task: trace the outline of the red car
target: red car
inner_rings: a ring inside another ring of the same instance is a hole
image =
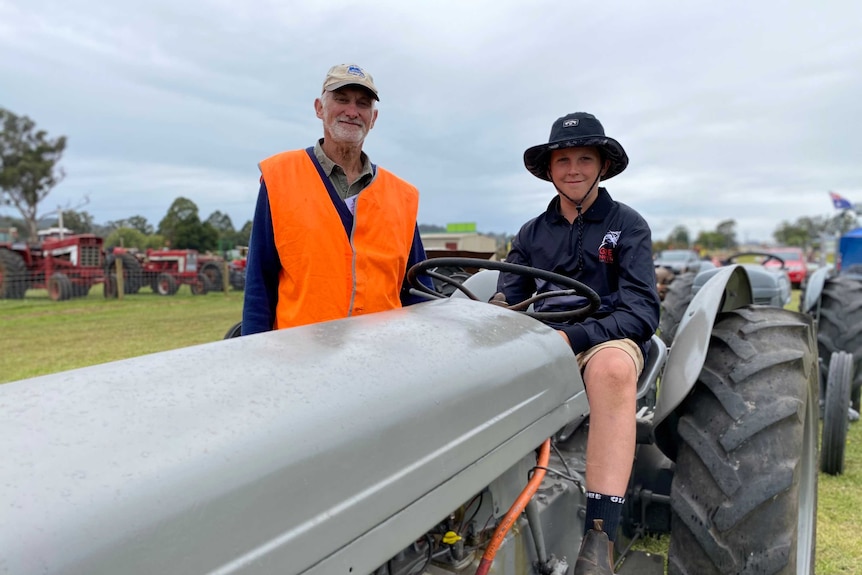
[[[802,249],[794,247],[783,247],[768,250],[767,252],[775,255],[784,261],[784,266],[787,272],[793,288],[798,290],[804,285],[807,278],[807,263]],[[771,260],[764,263],[765,267],[780,267],[779,261]]]

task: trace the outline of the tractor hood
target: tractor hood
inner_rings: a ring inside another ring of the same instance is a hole
[[[451,298],[389,312],[227,340],[0,385],[0,452],[5,462],[0,468],[0,566],[12,573],[368,573],[401,549],[406,538],[419,536],[568,422],[587,413],[587,402],[573,354],[554,330],[521,314],[482,303]]]

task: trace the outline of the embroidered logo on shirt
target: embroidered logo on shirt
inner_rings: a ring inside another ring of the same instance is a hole
[[[614,257],[613,250],[617,245],[621,232],[619,231],[607,231],[598,250],[599,261],[610,264],[614,262]]]

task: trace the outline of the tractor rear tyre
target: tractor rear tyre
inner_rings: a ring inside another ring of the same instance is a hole
[[[48,293],[51,300],[56,301],[62,301],[70,299],[73,294],[73,286],[70,279],[64,274],[60,272],[55,272],[50,277],[47,284]]]
[[[672,516],[668,566],[669,574],[714,575],[730,573],[813,574],[817,499],[818,363],[812,325],[804,316],[777,307],[749,306],[720,314],[713,329],[706,358],[696,386],[680,407],[678,429],[679,445],[671,491]]]
[[[820,298],[820,314],[817,334],[820,357],[825,359],[830,358],[835,351],[845,351],[853,355],[854,363],[851,378],[852,382],[851,403],[856,412],[860,410],[860,387],[862,387],[862,280],[839,275],[826,280]]]
[[[168,296],[175,295],[179,287],[179,286],[175,278],[171,275],[167,273],[160,273],[156,279],[155,286],[155,290],[159,295]]]
[[[0,299],[22,299],[27,289],[27,272],[26,265],[21,255],[5,248],[0,248]]]
[[[141,266],[140,262],[130,253],[124,253],[117,255],[109,255],[106,260],[106,269],[108,273],[116,273],[115,261],[117,257],[121,258],[123,271],[123,294],[133,294],[137,293],[143,285],[143,280]]]
[[[851,379],[853,374],[853,357],[846,352],[840,351],[831,355],[826,383],[825,405],[824,409],[821,446],[821,459],[820,470],[831,475],[838,475],[844,472],[844,454],[849,422],[848,417],[848,410],[850,406]]]
[[[202,266],[201,271],[208,279],[209,283],[209,291],[216,289],[220,290],[223,286],[223,278],[221,268],[219,264],[215,262],[208,262]]]
[[[659,328],[659,336],[667,346],[671,346],[677,330],[687,308],[693,297],[692,286],[697,272],[686,272],[674,278],[667,288],[667,292],[661,304],[661,312]]]

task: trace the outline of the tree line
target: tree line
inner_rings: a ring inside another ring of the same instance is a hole
[[[794,222],[782,221],[773,233],[773,239],[779,245],[784,246],[801,247],[806,253],[823,249],[822,242],[825,236],[841,235],[857,227],[857,217],[851,210],[845,210],[831,217],[820,216],[799,218]],[[654,251],[677,248],[696,248],[710,252],[735,250],[739,245],[736,229],[736,220],[730,219],[719,223],[714,231],[700,231],[694,238],[684,225],[677,225],[667,237],[653,242]]]
[[[20,116],[0,107],[0,206],[10,206],[16,208],[21,217],[0,216],[0,228],[19,228],[21,237],[32,242],[37,241],[39,223],[47,220],[44,216],[54,214],[46,222],[51,226],[61,226],[79,234],[91,233],[104,237],[106,247],[121,246],[140,249],[168,247],[204,251],[221,251],[248,244],[251,231],[251,220],[247,221],[240,229],[236,229],[228,214],[216,211],[204,220],[200,218],[198,206],[192,201],[182,197],[176,198],[156,228],[140,215],[99,225],[88,212],[71,209],[46,214],[40,211],[41,206],[51,191],[66,175],[59,163],[67,144],[67,136],[50,138],[45,130],[37,129],[34,121],[25,116]]]

